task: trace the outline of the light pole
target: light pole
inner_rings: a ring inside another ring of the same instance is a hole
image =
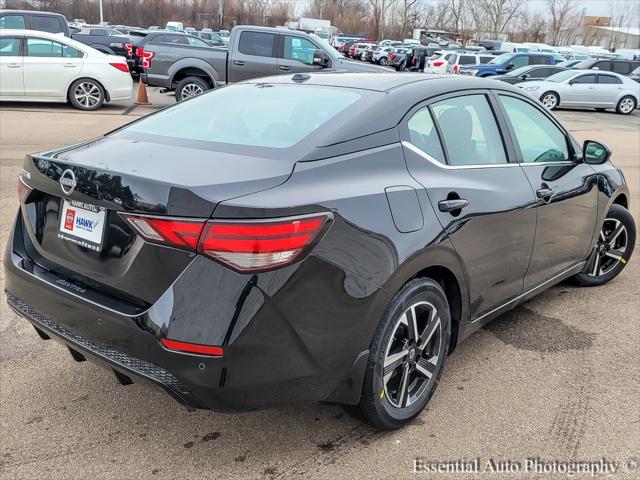
[[[100,21],[100,23],[102,26],[104,22],[103,13],[103,1],[101,0],[99,0]]]

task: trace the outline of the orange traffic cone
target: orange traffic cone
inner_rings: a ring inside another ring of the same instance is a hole
[[[137,100],[133,103],[136,105],[151,105],[151,102],[149,102],[147,93],[146,88],[146,84],[142,81],[141,77],[139,81],[138,95]]]

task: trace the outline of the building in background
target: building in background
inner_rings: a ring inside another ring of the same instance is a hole
[[[611,26],[611,17],[604,17],[584,16],[579,27],[565,29],[560,31],[560,40],[559,44],[569,45],[599,46],[612,51],[623,49],[640,49],[640,28],[636,27],[627,27]],[[550,35],[545,40],[551,42]]]

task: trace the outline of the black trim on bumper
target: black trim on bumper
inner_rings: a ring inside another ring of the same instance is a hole
[[[56,323],[44,315],[36,311],[10,292],[5,291],[8,305],[17,313],[31,322],[40,336],[44,333],[50,337],[55,337],[67,345],[71,351],[78,350],[83,354],[87,354],[110,366],[121,383],[123,372],[137,376],[159,386],[185,407],[190,408],[208,408],[198,401],[193,395],[175,376],[163,369],[153,364],[120,352],[114,348],[94,342],[76,334]]]

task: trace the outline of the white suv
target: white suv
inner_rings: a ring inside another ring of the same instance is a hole
[[[374,50],[372,60],[374,63],[378,63],[381,65],[388,65],[388,56],[392,51],[394,47],[392,46],[382,46]]]
[[[435,55],[428,61],[424,72],[433,73],[458,73],[459,66],[464,65],[474,65],[487,63],[495,57],[495,56],[484,53],[480,53],[475,51],[467,51],[462,50],[458,51],[445,51]]]

